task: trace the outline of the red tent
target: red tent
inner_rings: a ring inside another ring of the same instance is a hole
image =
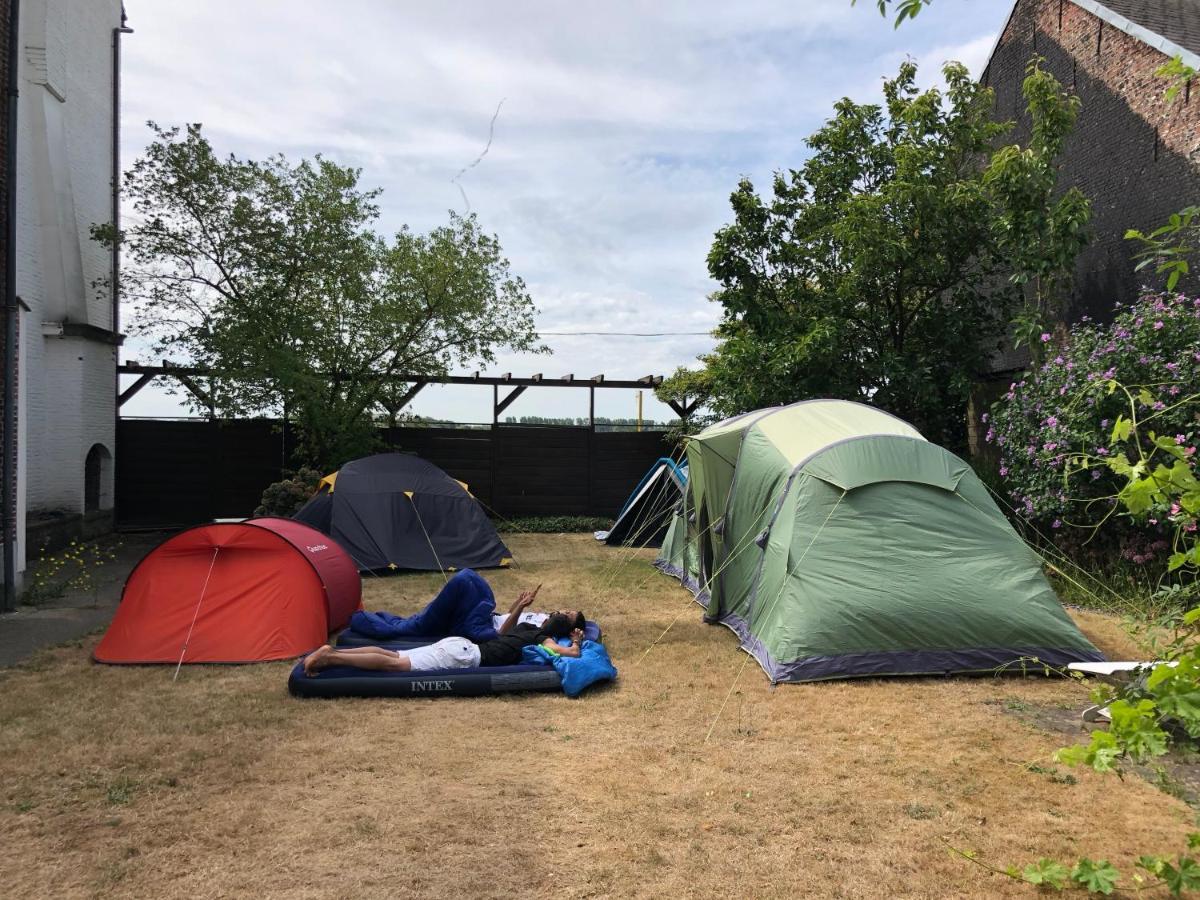
[[[324,643],[331,631],[344,627],[355,610],[361,608],[361,582],[355,563],[331,538],[297,521],[275,518],[256,518],[240,523],[203,525],[177,534],[155,548],[130,572],[113,622],[93,653],[95,661],[106,663],[178,663],[182,657],[186,663],[237,663],[293,658]]]

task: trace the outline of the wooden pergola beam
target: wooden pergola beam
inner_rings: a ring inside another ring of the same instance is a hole
[[[209,393],[202,388],[188,376],[177,371],[169,371],[168,373],[180,381],[189,392],[203,403],[208,408],[210,416],[215,418],[215,405]]]
[[[129,400],[133,398],[139,391],[156,378],[156,373],[149,372],[141,375],[135,382],[120,393],[117,403],[118,407],[122,406]]]
[[[526,390],[528,386],[517,386],[504,398],[495,403],[494,414],[494,420],[498,420],[499,416]]]
[[[578,380],[546,379],[541,373],[528,377],[514,377],[510,372],[499,376],[481,376],[477,374],[434,377],[429,375],[412,373],[398,373],[385,379],[390,383],[409,383],[422,382],[428,384],[469,385],[530,386],[568,388],[581,386]],[[180,375],[206,377],[223,374],[203,367],[179,366],[168,363],[149,365],[130,362],[119,366],[118,371],[122,374],[140,375],[152,372],[156,375],[176,377]],[[662,382],[662,376],[648,376],[635,380],[609,380],[601,374],[588,379],[593,387],[609,389],[636,389],[656,386]],[[228,376],[236,379],[236,372]]]
[[[427,382],[422,381],[414,383],[396,402],[394,408],[393,415],[413,400],[418,393],[427,385]]]
[[[668,406],[682,419],[687,419],[695,410],[699,404],[699,400],[693,400],[689,401],[685,397],[682,402],[671,400],[667,401]]]

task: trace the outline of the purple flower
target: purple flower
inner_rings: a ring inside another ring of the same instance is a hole
[[[1100,425],[1101,428],[1107,428],[1109,424],[1109,420],[1107,418],[1101,420]]]
[[[1108,456],[1110,452],[1107,448],[1103,447],[1099,447],[1095,449],[1095,455],[1103,457]]]
[[[1176,444],[1181,445],[1186,442],[1186,436],[1183,434],[1177,434],[1175,437]]]
[[[1060,365],[1064,364],[1064,358],[1060,355],[1054,359],[1054,363]]]
[[[1151,407],[1156,411],[1160,411],[1165,409],[1165,404],[1161,401],[1156,401]]]
[[[1058,420],[1056,416],[1050,416],[1045,420],[1045,424],[1050,427],[1056,427],[1058,424]]]
[[[1043,449],[1048,452],[1052,451],[1056,449],[1058,445],[1056,442],[1047,442],[1043,444]]]
[[[1062,524],[1061,519],[1055,519],[1052,523],[1052,528],[1056,529],[1061,528]]]
[[[1111,367],[1103,373],[1102,377],[1107,380],[1115,377],[1116,372],[1115,367]]]
[[[1009,469],[1005,466],[1001,466],[999,469],[999,474],[1002,476],[1008,476]]]
[[[1101,472],[1097,469],[1093,469],[1091,472],[1091,477],[1093,481],[1098,480],[1101,476]]]
[[[985,411],[981,416],[981,422],[986,423],[989,421],[989,414]]]
[[[1164,326],[1163,321],[1159,320],[1153,324],[1154,331],[1161,330]]]

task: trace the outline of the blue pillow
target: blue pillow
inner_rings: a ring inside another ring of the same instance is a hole
[[[590,685],[597,682],[616,678],[617,670],[613,665],[603,644],[586,639],[581,646],[581,656],[577,658],[553,654],[545,648],[537,645],[523,648],[523,662],[527,664],[549,662],[559,674],[564,692],[570,697],[576,697]]]

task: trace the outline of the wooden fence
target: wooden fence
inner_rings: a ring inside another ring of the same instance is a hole
[[[467,484],[489,512],[508,518],[535,515],[574,515],[613,516],[654,460],[673,451],[661,432],[595,431],[587,427],[496,425],[484,428],[389,428],[381,432],[388,446],[421,456]],[[117,425],[116,520],[118,529],[171,528],[196,524],[216,518],[250,516],[267,485],[278,480],[289,463],[287,450],[294,442],[276,423],[264,420],[218,420],[190,421],[122,419]]]

